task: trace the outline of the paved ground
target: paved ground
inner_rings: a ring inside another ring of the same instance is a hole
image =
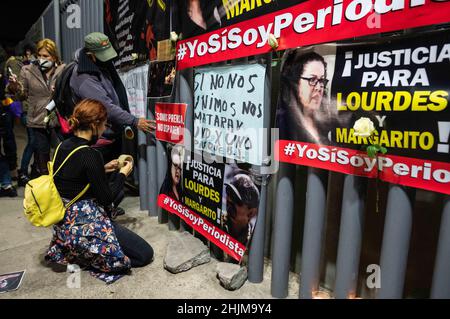
[[[122,223],[140,235],[152,245],[155,251],[155,258],[152,264],[144,268],[132,270],[132,276],[127,276],[111,285],[106,285],[101,281],[92,277],[86,272],[81,273],[80,289],[74,289],[68,288],[67,283],[70,275],[64,272],[57,273],[43,264],[43,256],[51,238],[51,230],[33,227],[22,214],[22,204],[23,196],[14,199],[4,198],[0,199],[0,274],[26,270],[26,274],[19,290],[0,295],[0,299],[5,298],[152,298],[164,299],[211,298],[217,299],[228,298],[264,299],[271,298],[270,289],[270,281],[271,269],[268,263],[265,268],[264,281],[260,284],[254,284],[246,282],[242,288],[233,292],[227,291],[221,287],[216,277],[215,270],[218,261],[213,260],[209,263],[195,268],[187,272],[175,275],[163,269],[163,261],[167,245],[174,233],[169,231],[167,225],[159,225],[156,217],[147,217],[147,213],[139,211],[139,197],[127,197],[121,205],[126,210],[127,214],[118,219]],[[298,298],[298,278],[293,274],[288,298]],[[18,135],[19,149],[23,148],[23,131],[19,131]],[[20,195],[24,194],[23,189],[19,189]]]

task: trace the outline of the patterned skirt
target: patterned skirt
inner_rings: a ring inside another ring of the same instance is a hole
[[[95,201],[91,200],[82,200],[77,202],[67,209],[64,219],[59,223],[53,226],[53,237],[45,258],[48,261],[66,265],[69,264],[76,264],[82,268],[89,270],[92,275],[108,283],[114,282],[128,272],[131,267],[130,259],[123,252],[119,244],[110,220],[107,216],[102,207],[98,206]]]

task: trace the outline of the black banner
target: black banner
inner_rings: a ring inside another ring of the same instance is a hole
[[[168,39],[170,34],[170,12],[169,1],[165,0],[105,0],[105,33],[110,39],[116,49],[119,56],[115,62],[115,67],[120,68],[143,62],[156,60],[157,56],[157,42],[163,40]]]

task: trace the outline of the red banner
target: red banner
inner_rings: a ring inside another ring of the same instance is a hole
[[[185,118],[187,104],[177,103],[156,103],[155,107],[156,129],[156,139],[176,144],[182,143],[184,138]]]
[[[244,255],[246,247],[226,233],[192,211],[179,202],[164,194],[160,194],[158,198],[158,205],[169,212],[178,216],[182,219],[196,231],[198,232],[217,246],[230,256],[238,261],[240,261]]]
[[[441,162],[419,159],[390,155],[381,155],[376,158],[369,158],[365,152],[351,149],[285,140],[279,140],[276,147],[280,150],[276,157],[281,162],[285,162],[300,165],[309,166],[342,173],[375,178],[377,177],[384,181],[388,182],[442,193],[446,194],[450,194],[450,163]]]
[[[321,1],[308,1],[298,5],[224,28],[196,37],[190,38],[177,43],[177,68],[181,70],[190,67],[267,53],[272,50],[268,43],[269,34],[273,34],[278,40],[278,50],[334,41],[350,38],[442,23],[450,22],[450,1],[420,0],[390,1],[380,0],[323,0]]]

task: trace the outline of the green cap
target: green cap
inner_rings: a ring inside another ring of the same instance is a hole
[[[98,32],[94,32],[87,35],[84,40],[85,42],[85,48],[89,51],[95,54],[95,57],[102,62],[105,62],[117,57],[117,54],[110,42],[109,38],[105,34]]]

